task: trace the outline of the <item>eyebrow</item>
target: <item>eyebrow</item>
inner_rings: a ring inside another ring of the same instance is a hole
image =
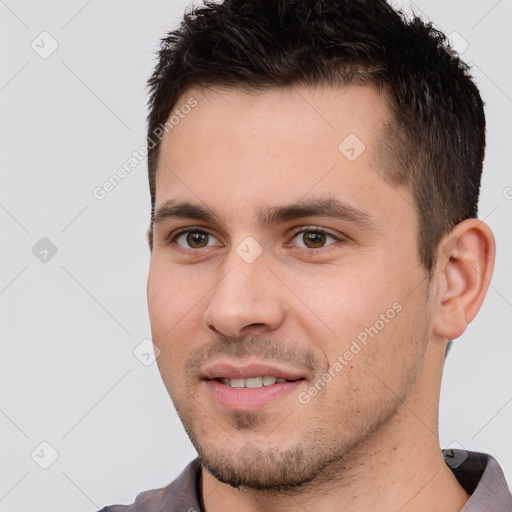
[[[378,231],[377,224],[369,213],[331,197],[319,198],[302,199],[296,202],[282,206],[260,207],[255,214],[260,226],[266,228],[292,220],[308,217],[319,217],[347,221],[362,229],[369,231]],[[170,199],[157,208],[153,217],[153,224],[157,224],[169,219],[192,219],[205,222],[215,222],[219,224],[224,224],[215,211],[205,206],[185,201],[180,203],[177,199]]]

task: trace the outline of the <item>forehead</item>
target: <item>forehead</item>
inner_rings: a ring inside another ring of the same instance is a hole
[[[397,194],[382,177],[381,164],[376,148],[383,124],[390,116],[385,99],[376,88],[369,86],[296,86],[257,92],[220,88],[209,90],[193,88],[185,92],[175,106],[173,112],[181,115],[179,121],[163,136],[156,179],[156,208],[170,198],[182,197],[190,201],[207,203],[217,208],[236,211],[238,216],[251,217],[249,205],[278,205],[312,195],[328,193],[361,210],[366,210],[365,205],[382,210],[380,214],[394,215],[385,201],[397,200]],[[412,202],[410,198],[402,208],[410,208]],[[180,110],[187,103],[195,107]],[[402,197],[407,197],[407,191],[402,191]]]
[[[331,149],[337,157],[339,145],[348,135],[358,137],[370,150],[374,139],[378,135],[384,121],[390,117],[385,96],[372,86],[338,85],[318,84],[314,86],[296,85],[260,91],[214,87],[207,89],[194,87],[185,91],[176,103],[173,112],[182,115],[172,116],[173,124],[164,137],[162,150],[173,141],[177,145],[193,137],[198,137],[203,142],[215,142],[217,146],[241,148],[247,153],[253,147],[255,152],[260,146],[293,146],[320,149]],[[319,140],[325,141],[318,147]],[[208,147],[209,152],[216,147]],[[195,105],[190,109],[189,104]]]

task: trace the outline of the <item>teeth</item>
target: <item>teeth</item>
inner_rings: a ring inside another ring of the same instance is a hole
[[[278,378],[270,376],[264,376],[260,377],[255,377],[244,379],[235,379],[221,378],[217,379],[223,384],[236,388],[259,388],[263,386],[268,386],[272,385],[276,383],[282,383],[288,381],[283,378]]]
[[[245,387],[250,388],[255,388],[262,387],[263,383],[263,378],[261,377],[252,377],[254,378],[249,378],[245,379]]]

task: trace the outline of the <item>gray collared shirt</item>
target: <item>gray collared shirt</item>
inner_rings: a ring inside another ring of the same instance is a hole
[[[460,512],[512,512],[512,497],[502,470],[496,460],[489,454],[454,449],[442,451],[445,461],[462,487],[471,495],[469,500]],[[138,494],[133,505],[114,505],[105,507],[98,512],[204,512],[200,505],[200,483],[201,467],[198,457],[192,461],[174,481],[164,488],[142,492]]]

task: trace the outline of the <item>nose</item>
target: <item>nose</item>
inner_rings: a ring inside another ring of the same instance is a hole
[[[285,287],[268,267],[264,252],[254,261],[250,263],[246,262],[234,251],[225,262],[225,272],[214,288],[204,314],[204,324],[209,330],[233,339],[238,339],[251,334],[260,334],[277,329],[281,326],[285,319],[284,296]]]

